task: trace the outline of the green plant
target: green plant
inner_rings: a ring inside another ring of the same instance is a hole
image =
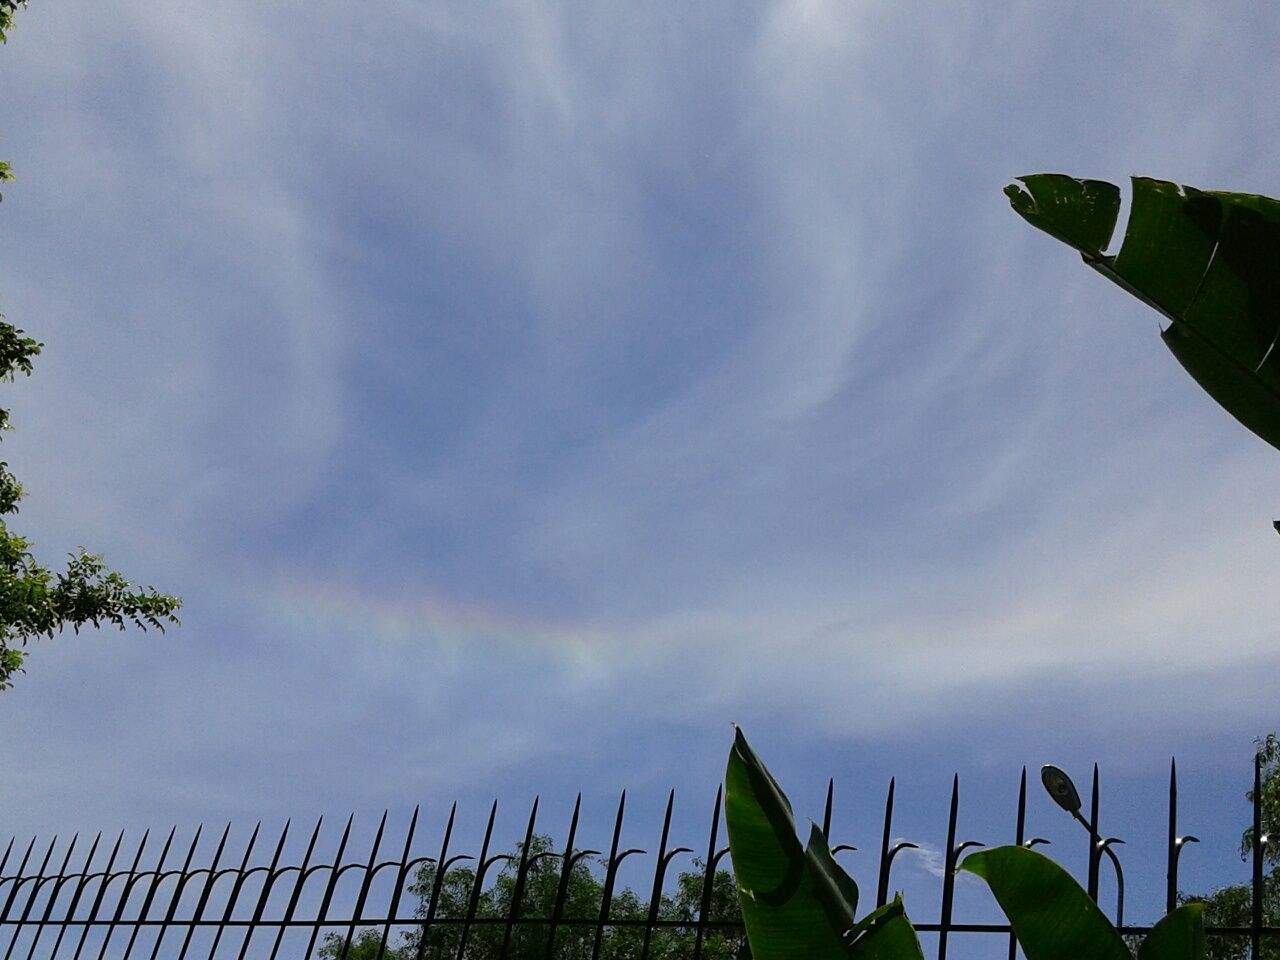
[[[801,846],[789,800],[738,730],[729,756],[725,784],[725,813],[730,848],[751,954],[757,960],[923,960],[920,945],[899,898],[855,922],[859,893],[856,884],[835,861],[821,830],[812,825],[807,845]]]
[[[24,490],[5,462],[0,461],[0,691],[12,685],[12,677],[23,669],[26,642],[35,637],[52,637],[69,626],[77,633],[81,627],[111,624],[123,629],[130,623],[142,629],[153,627],[163,631],[165,623],[179,623],[176,614],[182,603],[178,597],[160,593],[152,587],[137,588],[132,582],[107,567],[102,557],[81,549],[70,555],[64,572],[54,572],[35,559],[28,539],[11,532],[5,517],[16,514]],[[0,316],[0,381],[13,381],[18,374],[29,376],[42,345]],[[4,41],[20,0],[0,0],[0,41]],[[0,183],[12,179],[9,165],[0,161]],[[0,409],[0,431],[10,429],[8,410]]]
[[[1203,389],[1247,428],[1280,449],[1280,273],[1274,266],[1280,251],[1280,202],[1258,195],[1200,190],[1150,178],[1134,178],[1131,210],[1121,248],[1114,257],[1102,253],[1112,239],[1120,208],[1120,189],[1108,182],[1075,179],[1058,173],[1024,176],[1004,190],[1015,211],[1035,226],[1079,251],[1086,263],[1172,321],[1161,335],[1167,347]]]
[[[1011,925],[1027,960],[1133,960],[1123,937],[1069,873],[1043,855],[1020,846],[1005,846],[975,853],[966,858],[960,868],[981,877],[987,883]],[[1137,949],[1137,960],[1204,960],[1206,948],[1203,904],[1184,904],[1162,918]]]
[[[1237,884],[1202,893],[1179,893],[1179,900],[1184,903],[1198,902],[1204,905],[1207,926],[1248,927],[1252,920],[1252,893],[1250,884]],[[1262,762],[1261,797],[1263,834],[1272,837],[1280,835],[1280,738],[1273,732],[1255,741]],[[1262,889],[1263,923],[1268,926],[1280,926],[1280,846],[1267,842],[1262,848],[1265,871]],[[1243,960],[1249,954],[1249,937],[1240,935],[1223,935],[1212,938],[1208,945],[1208,960]],[[1261,960],[1280,960],[1280,941],[1266,936],[1261,943]],[[1243,831],[1239,850],[1242,861],[1252,856],[1253,832],[1251,826]],[[1251,804],[1254,793],[1251,789],[1244,796]]]

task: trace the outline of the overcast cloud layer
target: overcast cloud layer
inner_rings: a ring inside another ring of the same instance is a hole
[[[36,0],[0,57],[1,150],[21,179],[4,191],[0,310],[48,345],[31,380],[2,388],[15,425],[2,453],[30,492],[15,526],[51,560],[82,542],[128,573],[185,596],[184,626],[169,633],[66,637],[34,647],[28,675],[0,699],[4,817],[18,832],[346,810],[484,797],[636,791],[653,802],[671,784],[703,797],[719,775],[731,720],[743,723],[792,781],[867,775],[867,797],[909,766],[933,786],[959,768],[1004,791],[1018,766],[1054,757],[1108,762],[1137,795],[1157,790],[1170,752],[1198,771],[1206,812],[1236,801],[1247,783],[1249,739],[1276,726],[1272,674],[1280,600],[1280,457],[1214,406],[1159,344],[1157,317],[1012,215],[999,191],[1013,175],[1052,170],[1122,182],[1132,173],[1279,196],[1278,22],[1264,6],[953,4],[926,8],[859,0],[645,6],[616,2],[152,3]],[[1204,825],[1229,857],[1235,824]]]

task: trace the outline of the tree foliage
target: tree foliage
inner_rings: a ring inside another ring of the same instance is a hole
[[[78,633],[80,627],[109,625],[164,628],[164,623],[175,623],[180,600],[149,587],[139,588],[106,566],[101,556],[81,550],[71,554],[64,570],[56,573],[34,559],[29,540],[11,532],[4,518],[16,514],[24,491],[6,462],[0,461],[0,690],[11,686],[13,675],[22,670],[25,654],[20,648],[34,637],[52,637],[68,626]],[[19,374],[30,375],[42,345],[0,316],[0,380],[11,381]],[[11,27],[18,0],[0,0],[0,41]],[[0,409],[0,430],[10,429],[8,409]],[[0,180],[11,180],[9,165],[0,162]]]
[[[590,867],[588,856],[576,859],[569,876],[553,946],[556,960],[590,960],[594,953],[605,884]],[[678,924],[653,929],[648,955],[651,960],[685,960],[692,958],[703,891],[704,865],[695,860],[693,870],[679,873],[674,892],[661,898],[658,917]],[[488,888],[480,891],[474,907],[477,920],[468,930],[463,960],[490,960],[501,955],[516,889],[522,843]],[[562,860],[550,837],[540,835],[531,839],[519,914],[529,918],[551,918],[561,883]],[[625,923],[647,919],[650,895],[616,888],[610,901],[609,920],[625,922],[605,929],[600,944],[600,960],[640,960],[644,942],[644,926]],[[431,926],[420,956],[420,932],[416,930],[387,945],[381,960],[457,960],[462,944],[463,924],[451,922]],[[465,919],[471,909],[476,876],[474,867],[451,867],[438,887],[435,918]],[[365,929],[349,944],[341,934],[331,934],[317,955],[332,960],[346,960],[379,960],[382,937],[381,929]],[[513,924],[506,956],[512,960],[546,960],[550,926],[546,923]],[[708,916],[712,921],[741,923],[735,882],[728,870],[715,871]],[[702,955],[707,960],[736,960],[745,941],[740,932],[706,929]],[[417,917],[426,918],[438,877],[435,864],[427,864],[420,868],[408,892],[418,899]]]
[[[1201,902],[1205,904],[1205,918],[1207,926],[1224,926],[1247,927],[1252,923],[1252,894],[1250,884],[1239,884],[1222,888],[1209,894],[1180,894],[1181,902]],[[1263,763],[1261,798],[1262,827],[1264,836],[1280,836],[1280,740],[1274,732],[1257,741],[1258,751]],[[1263,857],[1265,868],[1263,886],[1263,924],[1270,926],[1280,926],[1280,844],[1270,843],[1263,845]],[[1245,936],[1210,937],[1208,944],[1208,960],[1244,960],[1249,950],[1249,938]],[[1266,960],[1280,960],[1280,941],[1266,936],[1262,941],[1262,957]],[[1241,859],[1248,860],[1252,855],[1253,833],[1251,826],[1242,833],[1240,849]],[[1246,799],[1252,804],[1254,795],[1252,789],[1246,793]]]

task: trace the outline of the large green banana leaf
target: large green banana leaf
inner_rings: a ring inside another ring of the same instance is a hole
[[[1016,846],[1005,846],[969,855],[960,867],[985,879],[1009,921],[1028,960],[1132,960],[1132,956],[1120,934],[1072,876],[1048,858],[1032,850]],[[1167,915],[1152,930],[1139,949],[1138,960],[1203,960],[1206,953],[1202,904],[1186,904]]]
[[[725,785],[725,812],[731,856],[753,960],[923,960],[919,942],[898,898],[855,924],[858,895],[857,885],[835,861],[820,829],[812,826],[807,845],[801,846],[789,800],[738,730],[728,761]]]
[[[1121,248],[1114,257],[1102,254],[1113,236],[1120,207],[1119,188],[1103,181],[1074,179],[1059,173],[1024,176],[1004,189],[1015,211],[1035,226],[1078,250],[1089,265],[1173,321],[1161,335],[1168,348],[1202,388],[1246,427],[1280,449],[1280,201],[1257,195],[1200,190],[1150,178],[1133,178],[1132,205]]]

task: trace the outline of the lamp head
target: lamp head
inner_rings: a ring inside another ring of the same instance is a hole
[[[1053,800],[1063,809],[1074,816],[1078,814],[1082,805],[1079,795],[1069,776],[1060,768],[1051,764],[1047,764],[1042,767],[1041,774],[1042,783]]]

